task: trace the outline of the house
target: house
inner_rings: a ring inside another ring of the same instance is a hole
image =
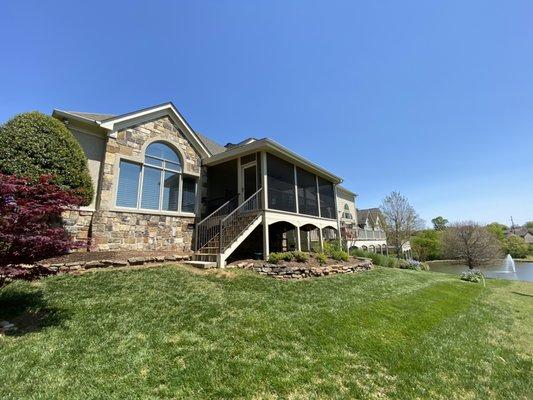
[[[514,226],[516,227],[512,227],[506,231],[505,235],[508,237],[513,235],[518,236],[524,239],[527,244],[533,245],[533,229],[525,226]]]
[[[341,236],[346,242],[348,248],[359,248],[367,251],[387,254],[388,250],[385,231],[382,229],[381,216],[380,212],[378,208],[364,209],[357,209],[355,200],[357,195],[342,186],[338,186],[337,191],[337,199],[338,207],[341,213],[340,220]]]
[[[93,250],[143,250],[194,251],[198,260],[210,261],[222,266],[236,257],[267,257],[271,251],[306,250],[322,246],[324,240],[338,238],[339,216],[337,209],[337,188],[341,178],[270,139],[249,138],[238,143],[222,146],[195,131],[171,102],[120,115],[116,115],[54,110],[52,115],[66,124],[81,145],[87,156],[91,176],[96,190],[91,206],[65,213],[64,219],[69,231],[76,239],[89,241]]]

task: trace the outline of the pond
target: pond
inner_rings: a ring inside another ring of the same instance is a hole
[[[526,281],[533,282],[533,262],[516,262],[516,274],[510,273],[502,273],[503,259],[502,262],[498,264],[484,266],[479,268],[487,278],[493,278]],[[429,263],[431,271],[455,274],[457,275],[469,268],[465,265],[452,263],[444,261],[443,262],[437,261]]]

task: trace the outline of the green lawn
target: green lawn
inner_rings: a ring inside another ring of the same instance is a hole
[[[452,276],[437,273],[378,268],[370,272],[297,281],[279,281],[239,270],[202,272],[182,267],[167,267],[128,271],[101,271],[84,275],[52,277],[33,284],[19,282],[0,289],[0,319],[15,320],[22,328],[17,334],[0,337],[0,399],[109,399],[202,398],[305,399],[322,398],[417,399],[525,399],[533,393],[532,378],[533,284],[489,281],[486,287],[460,281]]]

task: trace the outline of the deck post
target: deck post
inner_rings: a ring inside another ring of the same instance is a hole
[[[320,250],[322,251],[324,250],[323,237],[323,233],[322,228],[318,228],[319,232],[319,236]]]
[[[269,227],[267,222],[266,213],[267,212],[263,211],[262,221],[263,231],[263,258],[264,260],[268,260],[269,254]]]
[[[300,228],[298,227],[295,228],[296,234],[296,247],[297,251],[301,251],[301,241]]]
[[[268,208],[268,182],[267,178],[268,174],[267,169],[267,153],[263,151],[263,152],[260,153],[261,163],[261,169],[262,191],[262,206],[263,210],[269,209]]]

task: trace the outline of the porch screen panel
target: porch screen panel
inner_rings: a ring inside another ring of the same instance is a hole
[[[320,205],[321,217],[326,218],[336,219],[335,210],[335,201],[334,188],[332,183],[324,179],[319,177],[318,180],[320,199]]]
[[[294,184],[294,169],[293,165],[281,159],[270,154],[267,155],[268,195],[268,207],[274,209],[292,212],[296,212],[296,197]]]
[[[183,195],[182,206],[181,210],[184,212],[195,212],[196,194],[196,179],[189,178],[184,176],[183,181]]]
[[[315,175],[298,167],[297,170],[298,201],[299,213],[309,215],[318,216],[318,203],[316,181]]]

